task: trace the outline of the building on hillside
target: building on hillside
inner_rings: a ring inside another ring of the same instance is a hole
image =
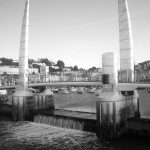
[[[52,66],[50,66],[54,69],[58,69],[60,68],[56,65]]]
[[[0,74],[5,74],[3,73],[12,74],[19,74],[19,70],[18,67],[12,66],[0,66]]]
[[[136,82],[139,82],[150,81],[150,61],[145,61],[141,63],[139,63],[139,64],[135,66],[135,78]]]
[[[12,74],[19,74],[19,68],[15,66],[0,66],[0,74],[5,74],[3,73]],[[29,74],[34,74],[32,73],[38,74],[39,73],[37,68],[29,68],[28,72],[29,70]]]
[[[44,63],[34,63],[31,65],[37,65],[42,66],[46,66],[46,64]]]
[[[88,77],[89,79],[87,80],[92,81],[101,81],[102,69],[101,68],[97,68],[93,70],[90,70],[88,73]]]
[[[40,75],[38,74],[29,74],[28,79],[30,83],[36,83],[40,82]]]
[[[36,68],[29,68],[28,73],[31,74],[38,74],[39,72],[40,71]]]
[[[47,77],[49,74],[49,66],[43,65],[41,65],[40,68],[40,81],[43,82],[47,82]]]
[[[71,68],[69,67],[65,67],[61,70],[65,73],[63,74],[67,74],[71,73]]]
[[[101,81],[101,73],[97,72],[92,72],[91,75],[91,81]]]
[[[40,66],[40,74],[49,74],[49,66]]]
[[[1,75],[0,78],[0,82],[1,86],[6,85],[13,85],[17,84],[18,80],[18,76],[13,74],[9,75],[11,74],[7,75],[9,74],[5,75]]]

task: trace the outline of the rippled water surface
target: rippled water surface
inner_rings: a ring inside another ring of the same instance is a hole
[[[77,111],[93,112],[96,113],[96,101],[98,100],[98,96],[93,95],[95,94],[90,93],[78,94],[75,93],[66,95],[60,94],[54,94],[54,100],[55,106],[57,109],[61,109]],[[141,117],[143,117],[150,118],[150,93],[148,93],[146,89],[144,90],[138,90],[140,101],[140,109]]]
[[[58,93],[54,94],[54,98],[55,108],[57,109],[61,109],[77,111],[93,112],[94,114],[96,111],[96,101],[98,100],[98,96],[94,96],[96,95],[92,93],[86,93],[86,92],[83,94],[72,93],[68,94],[62,94]],[[140,109],[141,117],[150,118],[150,93],[148,93],[146,89],[142,90],[138,90],[138,92],[140,100]],[[12,99],[10,95],[9,98],[10,100],[6,103],[12,103],[11,100]]]
[[[67,110],[80,111],[91,112],[96,113],[96,102],[98,99],[98,97],[91,93],[87,93],[81,94],[74,93],[63,95],[65,94],[61,94],[57,93],[59,94],[54,94],[54,101],[56,109],[63,109]]]
[[[102,144],[99,140],[94,133],[92,133],[80,131],[68,129],[58,128],[60,127],[54,127],[42,124],[35,123],[29,122],[6,122],[2,121],[4,122],[0,122],[0,149],[3,150],[5,149],[10,150],[14,150],[21,149],[19,150],[26,149],[31,149],[59,150],[76,150],[85,149],[89,150],[93,149],[93,150],[101,148],[106,148],[105,144]]]
[[[30,122],[16,122],[4,121],[0,121],[0,150],[149,150],[150,144],[150,139],[149,138],[141,137],[136,137],[129,135],[122,137],[119,138],[113,141],[110,141],[102,139],[98,139],[96,135],[93,133],[76,130],[59,128],[60,127],[55,127],[47,125]]]

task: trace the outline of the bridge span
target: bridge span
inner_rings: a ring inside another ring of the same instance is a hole
[[[32,83],[28,84],[28,87],[34,87],[47,86],[51,87],[66,86],[102,86],[102,83],[100,82],[44,82],[42,83]],[[134,90],[138,88],[150,88],[150,84],[148,83],[143,83],[137,82],[139,83],[118,83],[117,86],[117,90],[120,91],[129,91]],[[0,90],[5,89],[17,89],[18,87],[18,85],[9,85],[7,86],[0,86]]]

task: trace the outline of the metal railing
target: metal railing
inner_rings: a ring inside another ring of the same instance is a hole
[[[103,84],[100,82],[44,82],[42,83],[31,83],[27,85],[30,87],[45,86],[51,86],[49,87],[58,86],[100,86]],[[144,83],[146,84],[141,83],[143,84],[139,83],[118,83],[117,88],[120,91],[130,91],[134,90],[138,88],[150,88],[150,84],[148,84]],[[5,86],[0,86],[0,89],[14,89],[18,87],[18,85],[9,85]]]

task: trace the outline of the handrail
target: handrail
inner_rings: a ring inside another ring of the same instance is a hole
[[[49,87],[58,86],[100,86],[103,84],[100,82],[45,82],[41,83],[33,83],[27,84],[30,86],[28,87],[44,86],[51,86]],[[143,84],[137,83],[118,83],[117,88],[120,91],[129,91],[134,90],[138,88],[150,88],[150,84],[142,83]],[[9,85],[7,86],[0,86],[0,90],[5,89],[14,89],[18,87],[18,85]]]
[[[41,86],[99,86],[103,83],[99,82],[49,82],[45,83],[39,83],[29,84],[30,87]]]
[[[102,85],[101,82],[43,82],[41,83],[29,83],[28,86],[31,87],[44,86],[48,86],[52,87],[57,86],[101,86]],[[9,85],[5,86],[0,86],[0,89],[14,89],[18,87],[18,85]]]

